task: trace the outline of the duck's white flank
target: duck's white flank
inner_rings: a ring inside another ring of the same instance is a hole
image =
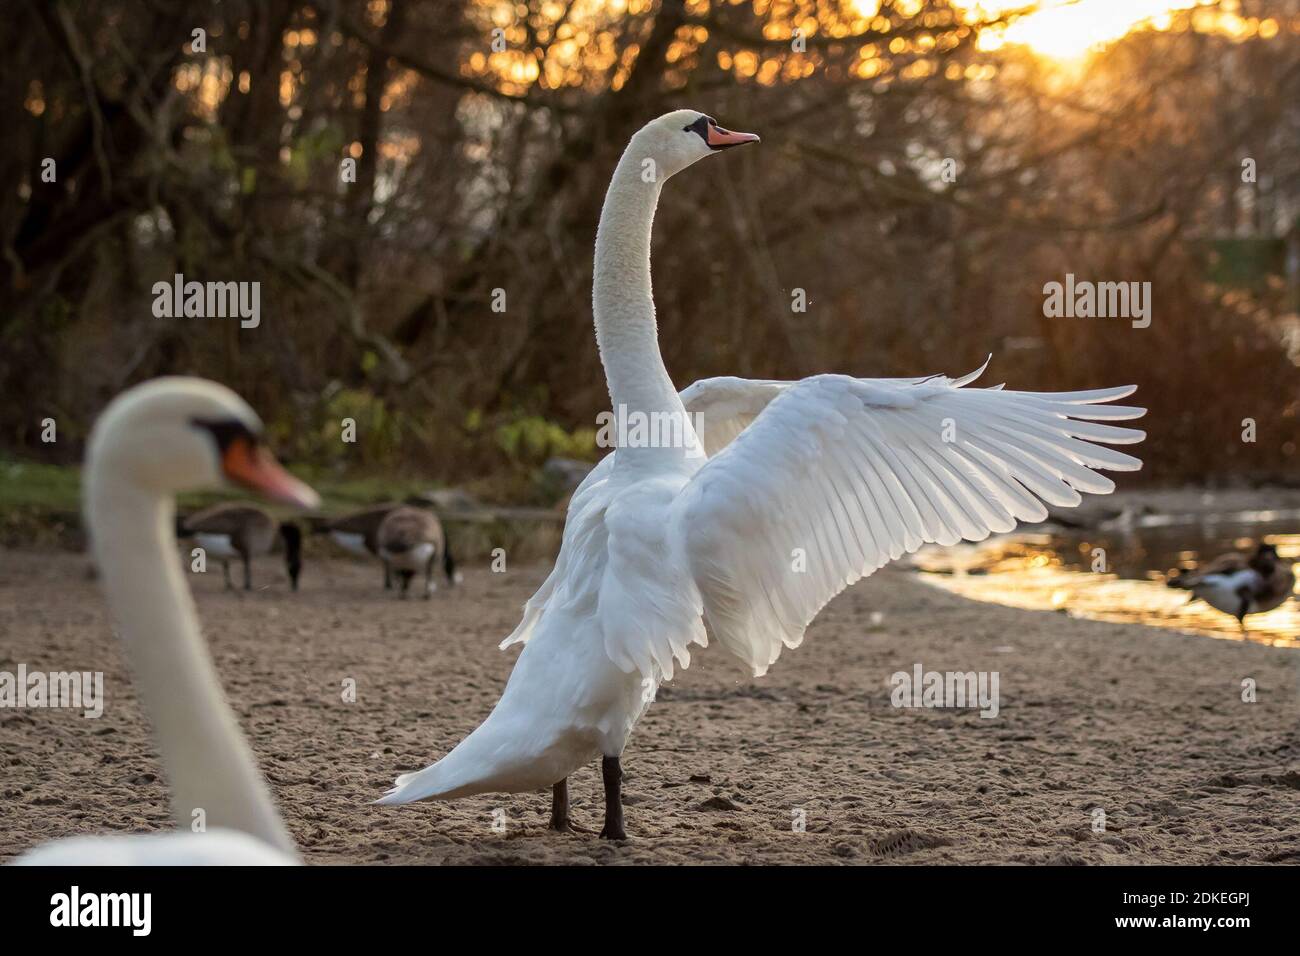
[[[369,559],[374,557],[366,546],[364,534],[332,530],[328,533],[333,542],[355,556]]]
[[[407,570],[414,572],[423,571],[434,553],[436,547],[431,543],[426,542],[417,545],[409,550],[397,552],[381,549],[381,556],[388,561],[393,569],[399,571]]]
[[[239,558],[240,554],[234,547],[230,536],[226,534],[198,533],[194,535],[195,542],[198,546],[202,547],[208,556],[217,559],[233,560]]]

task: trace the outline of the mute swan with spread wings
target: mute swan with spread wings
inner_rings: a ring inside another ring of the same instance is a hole
[[[597,232],[593,298],[596,335],[618,424],[616,449],[594,469],[571,498],[562,546],[553,571],[525,608],[522,623],[502,645],[524,645],[501,699],[486,720],[445,757],[423,770],[401,776],[379,802],[389,804],[553,787],[552,828],[569,829],[567,775],[600,755],[607,803],[602,837],[624,839],[620,755],[659,683],[690,664],[690,645],[705,646],[707,632],[760,676],[776,662],[783,648],[795,648],[822,607],[849,585],[926,542],[974,541],[1047,516],[1045,503],[1065,508],[1115,487],[1099,470],[1137,470],[1140,460],[1104,446],[1138,442],[1144,433],[1111,423],[1142,416],[1144,409],[1106,404],[1133,393],[1132,386],[1058,394],[966,387],[974,378],[861,379],[828,373],[793,382],[708,378],[678,394],[661,359],[651,289],[650,248],[653,216],[664,180],[702,158],[759,138],[722,129],[708,116],[684,109],[659,117],[635,134],[613,173]],[[646,422],[673,422],[672,440],[646,440]]]

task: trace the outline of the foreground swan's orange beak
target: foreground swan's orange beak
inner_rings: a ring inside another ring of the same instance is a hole
[[[742,132],[733,132],[711,124],[707,128],[706,141],[712,149],[720,149],[752,142],[761,142],[760,138],[757,134]]]
[[[270,499],[304,508],[313,508],[319,505],[321,499],[313,489],[287,472],[266,449],[255,445],[243,436],[234,439],[229,443],[222,457],[222,469],[227,478],[233,482],[256,492]]]

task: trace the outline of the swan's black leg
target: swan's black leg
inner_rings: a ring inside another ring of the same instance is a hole
[[[225,589],[228,590],[233,590],[233,586],[230,575],[229,562],[227,561],[222,561]]]
[[[566,778],[553,785],[553,794],[551,814],[548,829],[559,832],[566,832],[570,831],[569,814],[569,800],[567,782]]]
[[[592,834],[596,832],[571,821],[567,778],[553,785],[552,792],[552,808],[548,829],[557,832],[569,832],[585,834]]]
[[[400,587],[399,597],[405,600],[408,596],[408,590],[413,574],[411,571],[401,570],[398,574],[401,586]]]
[[[606,809],[604,826],[600,834],[601,839],[627,840],[627,836],[625,831],[621,795],[621,781],[622,775],[619,756],[602,758],[602,775],[605,792]]]

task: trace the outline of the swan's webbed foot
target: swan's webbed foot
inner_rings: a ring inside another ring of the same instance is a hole
[[[602,758],[602,777],[605,789],[606,805],[605,823],[599,835],[602,839],[626,840],[627,836],[624,826],[623,811],[621,797],[621,781],[622,775],[619,756]]]

